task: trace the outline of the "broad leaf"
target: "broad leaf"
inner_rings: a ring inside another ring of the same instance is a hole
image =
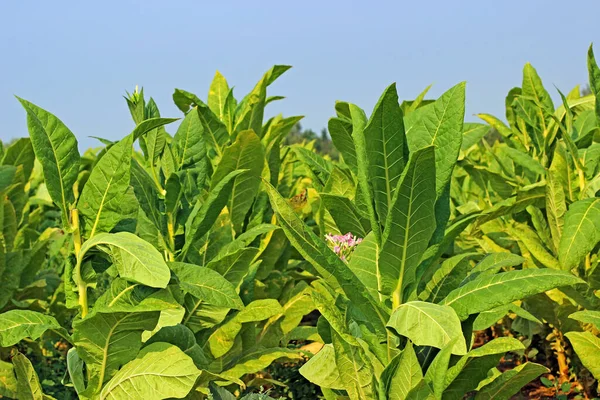
[[[27,113],[27,120],[30,137],[36,156],[43,168],[45,182],[49,193],[53,201],[58,205],[62,212],[63,224],[67,225],[69,220],[67,214],[74,200],[73,187],[79,171],[80,158],[77,141],[74,134],[67,128],[65,124],[52,114],[25,100],[17,97]]]
[[[430,346],[442,349],[449,343],[454,341],[454,345],[451,353],[461,355],[466,354],[467,350],[459,318],[454,310],[448,306],[441,305],[419,301],[412,301],[403,304],[393,312],[387,326],[394,329],[398,334],[407,337],[415,344],[421,346]]]
[[[9,347],[15,345],[23,339],[28,337],[35,340],[48,330],[57,329],[62,328],[54,317],[37,312],[28,310],[11,310],[4,313],[0,314],[0,347]]]
[[[589,332],[568,332],[566,335],[582,363],[592,374],[596,379],[600,379],[600,339]]]
[[[578,265],[592,250],[600,240],[600,198],[591,198],[572,203],[565,216],[565,220],[564,231],[560,241],[559,250],[559,259],[562,266],[565,270],[570,270]]]
[[[182,398],[190,392],[200,372],[195,366],[192,359],[175,346],[167,343],[153,343],[142,350],[136,359],[125,365],[104,387],[99,396],[100,400],[125,398],[136,400]]]
[[[460,319],[464,320],[470,315],[491,309],[537,293],[543,292],[557,287],[577,284],[584,282],[568,272],[549,269],[527,269],[505,272],[490,276],[481,276],[452,291],[440,304],[452,306],[457,313]]]

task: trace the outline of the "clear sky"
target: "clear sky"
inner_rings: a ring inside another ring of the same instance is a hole
[[[145,93],[155,98],[163,116],[181,116],[170,98],[175,87],[194,92],[204,99],[215,71],[220,70],[235,88],[236,98],[245,94],[271,65],[277,63],[295,66],[270,88],[270,93],[288,97],[269,106],[269,114],[305,115],[304,126],[319,131],[333,114],[334,100],[353,101],[370,113],[381,92],[389,84],[396,81],[401,99],[414,98],[427,84],[434,84],[430,95],[436,96],[460,81],[467,80],[467,120],[476,120],[473,114],[483,112],[504,116],[504,98],[510,87],[520,86],[522,66],[531,61],[555,99],[553,84],[565,91],[587,82],[586,51],[592,41],[600,48],[600,0],[559,1],[555,0],[333,1],[163,1],[153,0],[57,1],[5,1],[0,1],[0,115],[2,119],[0,138],[4,140],[27,135],[25,113],[13,95],[18,95],[54,112],[77,136],[82,148],[98,144],[91,136],[119,139],[134,128],[122,95],[137,84],[144,87]]]

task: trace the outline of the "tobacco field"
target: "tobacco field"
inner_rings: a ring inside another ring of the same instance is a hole
[[[74,133],[53,113],[18,96],[30,135],[2,146],[0,154],[0,398],[28,400],[57,399],[325,399],[329,400],[588,399],[598,398],[600,371],[600,105],[600,71],[591,46],[587,56],[589,91],[578,87],[564,93],[543,84],[532,64],[524,65],[522,83],[506,95],[506,115],[478,114],[480,123],[465,122],[465,83],[459,83],[434,100],[424,91],[414,100],[401,100],[394,83],[386,88],[372,111],[341,100],[333,104],[328,129],[337,157],[317,152],[312,141],[289,144],[286,137],[302,116],[265,117],[267,105],[284,97],[268,94],[269,86],[290,67],[274,65],[246,96],[237,99],[225,78],[217,71],[206,98],[176,88],[171,99],[182,113],[166,119],[152,98],[137,89],[124,97],[136,128],[116,142],[97,137],[99,146],[81,153]]]

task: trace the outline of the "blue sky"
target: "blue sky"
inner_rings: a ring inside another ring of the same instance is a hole
[[[173,88],[182,88],[205,98],[215,70],[222,71],[239,98],[247,92],[268,68],[275,63],[294,65],[272,88],[270,94],[285,95],[286,99],[269,106],[269,114],[306,115],[303,126],[318,130],[326,125],[336,99],[357,103],[369,113],[383,89],[392,82],[397,82],[400,98],[413,99],[423,88],[432,83],[431,96],[436,96],[460,81],[467,80],[467,120],[476,120],[473,114],[481,112],[504,116],[504,97],[511,87],[520,86],[522,67],[527,60],[532,63],[555,98],[553,84],[566,92],[577,84],[587,83],[586,51],[591,41],[600,44],[600,0],[580,0],[568,3],[553,0],[453,1],[410,2],[406,1],[247,1],[178,2],[151,0],[109,0],[92,2],[56,1],[0,1],[0,68],[3,76],[0,80],[1,140],[27,135],[25,113],[12,95],[18,95],[47,109],[61,118],[77,136],[82,148],[98,144],[91,136],[119,139],[134,128],[122,95],[137,84],[156,100],[163,116],[180,116],[171,99]]]

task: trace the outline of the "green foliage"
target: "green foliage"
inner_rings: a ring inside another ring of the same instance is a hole
[[[300,116],[264,118],[267,105],[283,97],[266,95],[272,83],[290,67],[277,64],[238,102],[224,76],[216,72],[205,102],[191,92],[175,88],[172,100],[183,114],[173,136],[167,131],[176,118],[162,118],[155,101],[137,89],[125,98],[136,128],[116,142],[99,139],[104,146],[80,154],[74,134],[57,117],[23,99],[30,136],[5,147],[0,163],[0,396],[32,399],[65,398],[102,399],[198,399],[269,398],[277,393],[300,393],[270,372],[289,367],[320,388],[305,395],[330,399],[508,399],[556,365],[555,377],[564,385],[589,373],[599,380],[600,278],[600,187],[599,70],[591,48],[588,57],[591,94],[584,96],[574,89],[556,107],[533,66],[526,64],[521,85],[506,96],[506,121],[488,114],[478,114],[485,123],[464,123],[465,83],[456,84],[437,99],[425,99],[429,86],[414,100],[400,101],[395,83],[386,88],[369,116],[356,105],[338,100],[326,131],[320,137],[299,127]],[[49,362],[63,373],[48,373]],[[593,385],[585,384],[586,395],[592,397]]]

